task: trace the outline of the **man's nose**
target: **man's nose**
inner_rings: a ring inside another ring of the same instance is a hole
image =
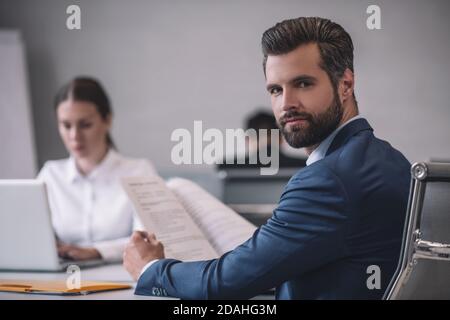
[[[283,92],[281,104],[281,110],[283,111],[287,111],[293,109],[297,109],[299,104],[299,100],[297,96],[293,91],[294,90],[286,89]]]

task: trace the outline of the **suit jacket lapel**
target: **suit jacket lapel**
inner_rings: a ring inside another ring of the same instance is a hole
[[[350,138],[359,132],[365,130],[369,130],[373,131],[372,127],[369,124],[366,119],[362,118],[363,119],[358,119],[351,122],[341,129],[335,137],[332,142],[326,153],[326,157],[327,156],[346,143],[349,138]]]

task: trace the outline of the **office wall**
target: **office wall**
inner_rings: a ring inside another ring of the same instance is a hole
[[[35,148],[28,85],[28,74],[26,68],[26,64],[23,44],[19,32],[15,31],[0,31],[0,179],[15,178],[33,178],[36,170],[36,163]]]
[[[48,1],[2,0],[0,4],[0,27],[21,29],[27,47],[33,111],[39,166],[46,160],[66,156],[57,134],[52,104],[53,95],[59,86],[75,75],[88,74],[101,78],[111,96],[115,112],[113,135],[121,151],[129,155],[149,158],[162,170],[190,169],[208,171],[208,166],[177,167],[171,163],[170,152],[174,143],[169,140],[174,128],[193,128],[193,120],[203,120],[204,127],[233,128],[241,126],[243,118],[257,106],[270,104],[265,90],[261,63],[260,40],[262,32],[276,22],[286,18],[315,15],[328,17],[342,24],[352,35],[355,45],[356,94],[362,114],[367,117],[375,129],[376,135],[389,141],[412,161],[434,158],[450,159],[450,105],[450,67],[448,61],[450,50],[448,35],[450,28],[449,12],[450,3],[444,0],[348,1],[236,1],[179,0],[169,1],[126,1],[114,0]],[[377,4],[381,7],[382,30],[368,30],[366,26],[366,9],[369,4]],[[77,3],[81,8],[81,31],[71,31],[66,28],[66,7]]]

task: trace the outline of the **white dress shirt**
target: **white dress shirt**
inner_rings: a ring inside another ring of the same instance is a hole
[[[124,248],[132,231],[138,228],[142,229],[139,221],[126,194],[121,185],[120,179],[124,177],[156,174],[155,170],[148,160],[142,159],[134,159],[123,157],[111,148],[105,157],[90,174],[85,176],[79,173],[73,158],[46,162],[38,175],[38,179],[43,180],[46,184],[52,216],[52,223],[57,236],[62,242],[86,247],[93,247],[97,249],[105,261],[112,262],[121,260]]]

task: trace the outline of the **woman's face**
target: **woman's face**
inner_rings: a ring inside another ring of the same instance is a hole
[[[81,101],[74,101],[69,99],[59,104],[57,108],[57,115],[59,132],[66,148],[72,156],[76,159],[96,157],[99,152],[103,152],[107,147],[107,143],[106,138],[110,128],[111,122],[111,117],[103,119],[93,103]]]

